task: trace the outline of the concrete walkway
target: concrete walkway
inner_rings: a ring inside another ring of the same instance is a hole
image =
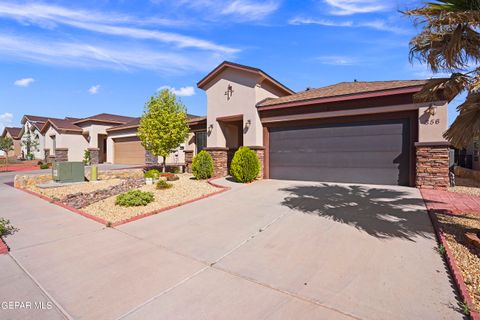
[[[456,308],[457,300],[444,264],[435,249],[436,243],[420,194],[416,189],[387,187],[337,185],[280,181],[261,181],[182,207],[111,229],[0,183],[1,216],[8,218],[21,230],[6,240],[12,251],[0,259],[0,270],[9,269],[0,280],[1,300],[50,301],[57,305],[50,310],[25,312],[0,310],[0,318],[24,319],[26,314],[33,319],[62,317],[76,319],[358,319],[462,319]]]

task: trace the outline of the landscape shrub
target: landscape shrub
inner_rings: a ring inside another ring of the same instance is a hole
[[[192,173],[196,179],[207,179],[213,176],[214,167],[213,160],[210,154],[203,150],[200,152],[193,158],[192,163]]]
[[[156,185],[156,189],[168,189],[172,187],[173,187],[173,185],[162,179],[158,181]]]
[[[158,179],[160,176],[160,171],[156,169],[152,169],[145,172],[144,177],[147,178]]]
[[[0,218],[0,237],[5,236],[12,234],[17,231],[18,231],[18,229],[10,225],[10,221],[8,219]]]
[[[235,153],[231,163],[230,174],[234,177],[236,181],[244,183],[252,181],[256,179],[260,172],[260,162],[255,152],[247,147],[240,147]]]
[[[40,164],[40,169],[49,169],[50,167],[47,163],[44,163]]]
[[[146,192],[136,189],[135,190],[131,190],[121,194],[117,196],[115,203],[117,205],[124,207],[141,206],[145,206],[149,203],[154,201],[154,196],[152,192]]]
[[[87,148],[84,152],[83,164],[84,163],[86,165],[90,165],[91,163],[91,153]]]

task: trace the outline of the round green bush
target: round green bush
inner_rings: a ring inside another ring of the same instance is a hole
[[[166,181],[162,179],[161,179],[157,182],[156,187],[156,189],[160,189],[158,190],[164,189],[168,189],[174,186],[172,185],[174,184],[171,184]]]
[[[235,153],[231,163],[230,170],[230,174],[239,182],[245,183],[250,182],[256,179],[260,172],[260,162],[255,152],[247,147],[240,147]]]
[[[214,168],[213,160],[210,154],[203,150],[197,154],[193,159],[192,164],[192,173],[196,179],[207,179],[213,176]]]
[[[145,206],[149,203],[154,201],[154,196],[152,192],[146,192],[139,190],[130,190],[117,196],[115,204],[124,207]]]
[[[158,179],[160,176],[160,171],[156,169],[150,169],[144,173],[144,177],[147,178]]]

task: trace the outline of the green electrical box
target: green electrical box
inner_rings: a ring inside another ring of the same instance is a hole
[[[59,182],[81,182],[85,181],[84,162],[55,162],[52,168],[52,172],[53,180]]]

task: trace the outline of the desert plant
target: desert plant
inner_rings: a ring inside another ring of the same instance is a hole
[[[162,179],[158,181],[156,185],[156,189],[168,189],[172,187],[173,187],[173,185]]]
[[[49,169],[50,167],[47,163],[44,163],[40,164],[40,169]]]
[[[426,63],[433,73],[448,73],[452,75],[448,78],[432,79],[415,97],[416,102],[428,102],[440,100],[451,100],[460,93],[466,92],[466,100],[457,107],[459,114],[448,130],[444,133],[444,137],[450,141],[456,148],[466,147],[476,137],[480,134],[480,110],[479,106],[480,100],[480,69],[479,65],[480,59],[480,37],[478,31],[480,24],[480,2],[476,0],[437,0],[424,2],[417,8],[406,11],[405,14],[413,17],[416,24],[421,26],[423,30],[410,41],[410,60],[417,59],[422,63]]]
[[[117,196],[115,203],[115,205],[124,207],[141,206],[145,206],[150,203],[154,201],[154,196],[152,192],[146,192],[136,189],[134,190],[130,190]]]
[[[234,177],[236,181],[244,183],[246,182],[250,182],[256,179],[260,172],[260,162],[255,152],[247,147],[240,147],[235,153],[231,163],[230,174]]]
[[[84,152],[83,164],[84,163],[86,165],[90,165],[91,163],[91,153],[87,148]]]
[[[193,158],[192,163],[192,173],[196,179],[207,179],[213,176],[214,167],[213,160],[210,154],[203,150],[200,152]]]
[[[5,154],[5,165],[9,164],[8,163],[8,153],[13,150],[13,140],[9,137],[0,137],[0,151],[3,151]]]
[[[18,229],[10,225],[10,221],[8,219],[0,218],[0,237],[9,235],[14,233],[19,230]]]
[[[170,154],[171,150],[176,149],[181,143],[185,142],[188,136],[189,128],[187,120],[186,108],[181,101],[178,101],[174,93],[167,89],[159,91],[158,95],[150,98],[146,105],[144,113],[141,118],[137,134],[141,141],[145,149],[155,156],[160,156],[163,158],[162,165],[162,171],[165,171],[166,165],[166,157]]]
[[[144,173],[144,178],[157,179],[160,177],[160,172],[156,169],[150,169]]]

